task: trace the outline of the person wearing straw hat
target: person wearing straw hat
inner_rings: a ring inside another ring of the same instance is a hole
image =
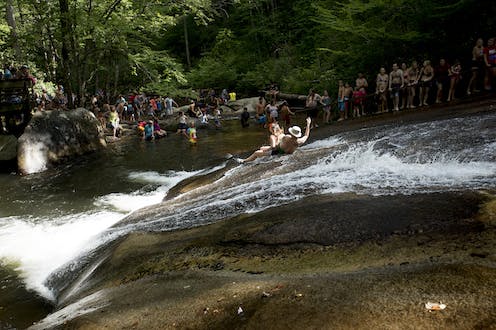
[[[272,155],[277,155],[292,154],[300,146],[306,142],[309,136],[310,130],[310,126],[312,121],[309,116],[306,120],[307,124],[304,136],[302,133],[302,129],[298,126],[293,126],[288,129],[289,134],[285,134],[277,139],[278,143],[271,143],[271,147],[263,146],[247,158],[239,161],[242,163],[253,161],[257,158]]]

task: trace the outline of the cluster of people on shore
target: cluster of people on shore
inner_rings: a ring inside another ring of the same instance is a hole
[[[29,67],[26,65],[22,65],[18,67],[11,65],[6,64],[3,66],[3,70],[0,70],[0,80],[23,79],[28,79],[32,80],[33,84],[33,85],[37,82],[36,78],[32,75],[31,75]]]
[[[178,103],[171,97],[167,95],[165,98],[161,96],[149,96],[144,93],[139,94],[135,92],[131,93],[127,99],[122,95],[118,95],[114,104],[104,103],[105,98],[103,93],[98,93],[90,98],[91,109],[100,122],[102,126],[113,130],[113,137],[118,138],[120,134],[121,122],[137,123],[137,130],[144,140],[152,140],[162,138],[168,133],[159,126],[159,118],[176,118],[178,124],[177,133],[185,136],[192,143],[196,143],[196,121],[198,121],[200,127],[208,127],[213,119],[214,128],[221,128],[221,112],[220,105],[236,99],[235,92],[227,93],[228,100],[223,100],[227,91],[225,90],[218,96],[212,88],[203,97],[196,100],[190,100],[189,104],[186,111],[174,112],[174,108],[180,107]]]
[[[495,89],[496,67],[496,38],[490,38],[485,47],[482,39],[478,39],[473,47],[470,68],[463,71],[461,63],[458,59],[454,59],[450,65],[445,58],[440,58],[436,65],[425,59],[420,65],[415,60],[410,63],[393,63],[389,73],[385,66],[381,67],[375,79],[375,89],[372,89],[363,73],[358,73],[353,86],[348,82],[339,79],[336,99],[331,98],[325,89],[321,95],[311,88],[306,98],[305,107],[307,114],[312,120],[311,128],[318,127],[317,119],[322,112],[322,122],[328,124],[335,118],[339,121],[371,114],[388,112],[427,106],[434,103],[451,102],[463,94],[471,95],[483,89],[487,91]],[[270,122],[277,121],[280,115],[288,118],[288,110],[283,110],[283,103],[279,103],[279,107],[275,106],[279,90],[271,89],[267,93],[272,100],[270,104],[264,106],[263,99],[257,107],[256,117],[261,125],[266,125],[264,121]],[[466,92],[462,91],[460,82],[465,79]],[[290,126],[288,121],[285,126]]]
[[[393,112],[403,109],[413,109],[417,107],[427,106],[431,102],[439,103],[452,101],[463,92],[459,89],[462,78],[462,66],[458,59],[454,59],[450,65],[445,58],[440,58],[437,64],[433,65],[430,60],[424,60],[421,66],[416,61],[412,61],[409,66],[405,63],[398,64],[394,63],[389,74],[385,67],[381,67],[376,77],[376,86],[374,96],[377,112],[387,112],[391,104]],[[482,39],[477,40],[472,50],[470,69],[463,71],[469,78],[466,83],[466,96],[480,91],[481,87],[488,91],[493,89],[496,76],[496,51],[495,38],[490,38],[485,47]],[[348,101],[348,105],[340,106],[340,120],[350,117],[357,117],[374,111],[365,111],[364,106],[368,84],[363,75],[359,73],[354,90],[348,85],[340,83],[340,92],[338,92],[338,103]],[[362,95],[355,95],[356,91],[362,91]],[[346,110],[351,108],[354,110],[351,114]],[[341,111],[344,106],[345,110]]]

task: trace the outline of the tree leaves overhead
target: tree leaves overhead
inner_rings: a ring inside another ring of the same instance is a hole
[[[84,99],[84,95],[102,88],[112,95],[140,88],[151,92],[190,93],[191,89],[210,87],[242,89],[248,93],[254,93],[272,81],[278,82],[281,88],[293,93],[305,93],[310,86],[321,89],[333,88],[336,78],[353,79],[359,70],[373,76],[381,65],[389,66],[395,61],[421,60],[425,58],[435,59],[441,56],[463,59],[469,56],[473,41],[478,37],[489,38],[496,29],[496,2],[468,0],[180,0],[4,0],[0,2],[0,10],[5,14],[0,22],[0,57],[4,63],[23,64],[28,62],[42,79],[67,84],[75,94]],[[67,14],[62,13],[60,5],[63,1],[68,3]],[[62,51],[64,40],[68,57],[64,59]],[[63,18],[69,23],[61,27]]]

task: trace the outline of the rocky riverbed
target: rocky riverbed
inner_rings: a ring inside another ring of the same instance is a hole
[[[159,233],[135,232],[123,237],[106,248],[106,253],[84,277],[84,283],[76,294],[70,296],[57,307],[57,311],[35,325],[32,329],[59,328],[92,329],[171,329],[175,328],[210,329],[238,328],[243,329],[299,329],[303,328],[334,329],[370,329],[399,328],[455,329],[492,328],[496,322],[496,201],[494,189],[374,196],[345,193],[314,196],[256,213],[248,213],[200,227]],[[379,125],[423,122],[429,120],[468,116],[492,110],[493,99],[481,99],[472,102],[365,118],[318,128],[311,133],[313,140],[341,132]],[[191,179],[182,187],[186,190],[209,183],[209,177],[202,176],[197,180]],[[447,309],[429,312],[425,307],[426,302],[443,302]],[[156,211],[152,209],[139,211],[133,218],[145,217]],[[221,173],[213,172],[211,180],[217,179]]]
[[[496,284],[496,201],[493,195],[486,192],[458,193],[376,197],[349,195],[333,195],[310,198],[285,206],[267,210],[255,215],[246,215],[207,226],[166,233],[136,233],[125,238],[112,249],[111,256],[101,264],[92,276],[90,288],[74,297],[75,302],[91,293],[95,298],[83,310],[93,306],[103,306],[79,317],[63,318],[64,310],[59,314],[64,327],[83,329],[122,328],[157,329],[170,328],[220,329],[229,328],[272,328],[276,329],[319,328],[347,329],[354,328],[426,328],[449,329],[488,328],[496,323],[496,293],[493,289]],[[428,312],[423,304],[441,301],[448,306],[444,311]],[[47,323],[41,323],[37,328],[43,328]]]

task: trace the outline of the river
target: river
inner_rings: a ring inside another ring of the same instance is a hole
[[[3,297],[24,286],[50,301],[56,298],[52,287],[46,282],[55,272],[71,272],[80,255],[129,232],[142,230],[159,231],[205,224],[249,212],[257,212],[270,207],[289,203],[311,195],[348,192],[371,195],[408,194],[463,190],[492,189],[496,188],[496,113],[486,113],[464,117],[401,125],[384,125],[343,133],[305,145],[294,155],[266,159],[230,168],[223,178],[157,206],[156,212],[139,221],[133,212],[141,208],[160,203],[170,188],[185,178],[220,168],[226,165],[225,154],[243,154],[264,142],[266,133],[253,126],[243,131],[237,122],[226,123],[222,130],[199,130],[199,144],[192,148],[185,139],[175,135],[149,144],[132,137],[110,145],[105,151],[82,157],[70,165],[61,166],[39,174],[23,177],[11,174],[0,174],[0,261],[0,283],[11,283],[0,288]],[[0,300],[0,326],[23,327],[30,318],[9,310],[9,300]],[[26,293],[14,310],[22,309],[22,300],[28,301]]]

